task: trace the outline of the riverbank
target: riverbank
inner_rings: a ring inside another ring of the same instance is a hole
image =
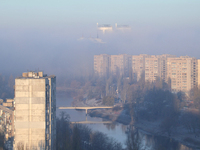
[[[88,114],[92,117],[97,117],[109,120],[113,122],[116,122],[121,123],[125,125],[128,125],[130,123],[131,119],[132,118],[128,115],[126,113],[123,109],[116,111],[111,110],[113,109],[99,109],[95,110],[88,110]],[[72,102],[72,106],[80,106],[78,107],[89,106],[93,107],[96,106],[101,106],[101,101],[96,101],[95,99],[91,99],[89,100],[81,101],[75,100]]]
[[[198,137],[194,134],[187,131],[182,127],[179,128],[172,132],[173,133],[169,136],[167,133],[163,132],[161,128],[160,127],[161,121],[151,122],[143,120],[140,120],[136,123],[134,123],[134,127],[145,132],[146,133],[151,135],[160,136],[166,137],[174,140],[177,141],[182,144],[193,149],[198,150],[200,149],[200,137]],[[125,115],[123,111],[122,112],[122,113],[114,115],[112,113],[108,113],[108,111],[104,110],[100,111],[98,110],[94,110],[89,113],[89,115],[92,117],[99,117],[107,119],[112,121],[115,122],[121,123],[125,125],[129,125],[131,118],[129,115]]]
[[[151,135],[160,136],[166,137],[174,140],[186,146],[196,150],[200,149],[200,137],[196,137],[198,136],[196,135],[187,131],[182,127],[180,127],[173,131],[170,136],[165,132],[163,132],[160,126],[161,122],[161,121],[152,122],[139,119],[139,121],[134,123],[134,127],[135,127],[140,130],[141,130],[146,133]],[[129,125],[131,121],[131,118],[126,111],[127,110],[122,109],[117,111],[113,111],[112,109],[99,109],[95,110],[88,110],[88,114],[92,117],[97,117],[112,121],[113,122],[117,122],[125,125]],[[88,101],[75,101],[71,104],[74,106],[96,106],[101,104],[98,100],[98,102],[95,100],[89,100],[89,104]]]
[[[196,137],[193,133],[188,133],[188,131],[187,131],[181,127],[172,132],[171,136],[170,136],[166,133],[164,133],[160,127],[160,125],[161,121],[154,122],[144,121],[146,120],[141,120],[133,125],[135,126],[135,127],[148,133],[148,134],[160,136],[166,137],[174,140],[177,141],[182,144],[188,147],[199,150],[200,148],[200,137]]]
[[[109,120],[113,122],[117,122],[122,124],[127,125],[130,123],[131,119],[129,115],[127,115],[123,114],[123,112],[119,114],[115,112],[112,112],[112,109],[111,111],[107,110],[91,110],[90,112],[89,110],[89,115],[92,117],[98,117],[103,118]]]

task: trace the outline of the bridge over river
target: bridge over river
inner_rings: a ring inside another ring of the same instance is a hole
[[[103,124],[101,123],[106,124],[111,124],[113,122],[111,121],[80,121],[76,122],[70,122],[73,124],[77,124],[75,123],[82,124]]]
[[[86,121],[72,122],[73,123],[89,124],[97,123],[95,124],[100,123],[113,123],[110,121],[105,121],[97,122],[91,121],[87,121],[87,110],[90,109],[90,110],[97,109],[109,109],[114,107],[112,106],[98,106],[92,107],[85,106],[81,107],[58,107],[58,109],[71,109],[82,110],[86,110]]]

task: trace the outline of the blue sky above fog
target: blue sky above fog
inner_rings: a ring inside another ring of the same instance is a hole
[[[0,72],[15,70],[21,72],[28,69],[40,68],[52,73],[56,71],[63,73],[74,72],[79,73],[92,68],[93,55],[102,53],[115,54],[125,53],[134,55],[142,53],[153,54],[160,54],[167,53],[179,56],[184,55],[200,58],[200,0],[142,0],[88,0],[66,0],[68,1],[60,0],[56,1],[48,0],[39,1],[39,0],[32,1],[12,0],[0,0]],[[96,22],[100,24],[109,24],[113,26],[114,30],[110,32],[103,33],[97,30]],[[130,25],[131,31],[119,31],[115,30],[115,22],[119,25]],[[93,37],[94,38],[98,36],[104,43],[95,43],[87,38]],[[86,40],[78,40],[81,36],[86,37]]]
[[[83,0],[85,1],[77,0],[70,0],[66,1],[62,0],[56,1],[47,0],[39,1],[38,0],[32,1],[24,1],[20,0],[16,1],[12,0],[9,1],[5,0],[0,0],[0,16],[2,21],[1,26],[20,27],[34,27],[41,28],[46,26],[56,28],[54,27],[75,26],[80,24],[85,25],[89,25],[93,24],[97,22],[104,23],[116,23],[116,22],[124,24],[146,24],[158,26],[160,25],[165,26],[176,26],[180,25],[189,26],[195,26],[199,25],[200,21],[199,16],[200,1],[196,0],[175,0],[151,0],[153,1],[145,0],[140,1],[138,0],[132,0],[134,1],[126,0],[123,1],[119,0]]]

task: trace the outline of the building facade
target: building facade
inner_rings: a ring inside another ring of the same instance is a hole
[[[174,92],[182,91],[184,92],[188,92],[194,87],[200,85],[200,71],[200,60],[187,56],[183,56],[177,57],[173,55],[168,54],[158,55],[146,55],[148,54],[133,55],[131,56],[126,54],[118,55],[108,55],[105,54],[101,55],[95,55],[94,59],[95,58],[99,60],[94,62],[94,68],[101,68],[94,71],[103,76],[109,72],[109,75],[117,75],[125,77],[131,77],[135,81],[139,81],[142,75],[143,75],[145,81],[152,82],[156,80],[162,80],[171,85],[171,90]],[[106,57],[106,59],[103,59],[103,56]],[[95,67],[100,66],[102,67]]]
[[[198,66],[198,87],[200,87],[200,59],[197,60]]]
[[[168,58],[175,58],[175,56],[174,55],[164,54],[162,55],[150,55],[147,57],[145,57],[145,81],[148,81],[153,82],[157,79],[162,80],[166,82],[167,82],[167,64]]]
[[[14,113],[13,109],[14,110],[12,106],[11,105],[7,106],[0,105],[0,131],[3,131],[4,135],[4,145],[7,150],[11,150],[13,149],[13,145],[14,129]],[[6,104],[5,102],[4,105]]]
[[[123,76],[125,77],[129,77],[129,74],[131,70],[131,63],[132,57],[130,55],[124,54],[120,54],[122,55],[111,55],[110,58],[110,74],[115,75]]]
[[[104,54],[100,54],[102,55],[94,55],[94,73],[99,76],[101,77],[105,77],[103,76],[107,77],[109,76],[110,64],[110,55]]]
[[[145,81],[154,82],[156,79],[161,77],[161,62],[159,57],[154,55],[149,56],[151,57],[145,58]]]
[[[160,76],[163,81],[168,82],[167,73],[167,59],[170,58],[174,58],[177,56],[168,54],[164,54],[162,55],[158,55],[158,56],[160,59],[160,70],[161,68],[160,72]]]
[[[56,76],[47,76],[42,73],[44,72],[28,72],[22,74],[22,76],[15,79],[15,96],[14,100],[15,106],[15,125],[14,148],[16,150],[20,147],[24,147],[29,149],[46,150],[54,150],[56,145]]]
[[[170,78],[171,82],[171,90],[174,92],[176,92],[180,91],[187,92],[189,91],[194,87],[198,85],[198,62],[196,58],[194,58],[187,56],[182,56],[180,57],[172,58],[168,58],[167,61],[167,77]]]
[[[145,58],[150,57],[150,55],[145,54],[142,54],[138,55],[133,55],[132,58],[132,77],[134,80],[135,81],[139,81],[140,77],[141,79],[142,74],[144,74],[145,66]]]

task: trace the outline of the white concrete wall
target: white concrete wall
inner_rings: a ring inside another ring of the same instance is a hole
[[[200,86],[200,59],[198,59],[198,86]]]
[[[31,78],[23,78],[19,79],[15,79],[15,148],[17,147],[18,143],[22,142],[25,146],[31,147],[32,146],[36,146],[40,150],[39,145],[43,144],[44,146],[45,140],[45,100],[46,102],[45,87],[47,83],[48,85],[48,79],[44,78],[37,79]]]

